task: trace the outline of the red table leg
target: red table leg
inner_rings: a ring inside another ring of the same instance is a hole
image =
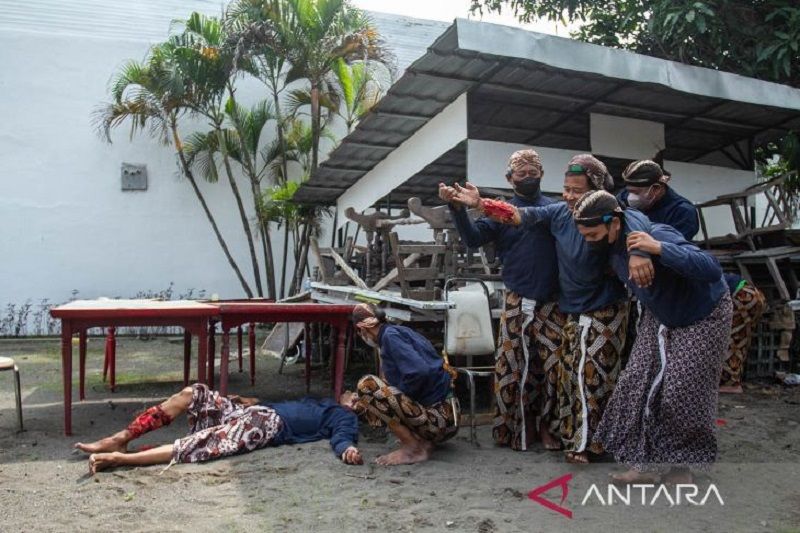
[[[210,388],[214,389],[214,381],[215,353],[216,349],[215,342],[215,337],[216,323],[212,320],[209,325],[208,334],[208,384]]]
[[[243,373],[243,341],[242,328],[240,325],[237,329],[237,335],[238,357],[238,369],[239,373]]]
[[[227,394],[229,363],[229,354],[230,350],[229,343],[229,331],[224,329],[222,333],[220,369],[219,386],[219,391],[221,395],[226,396]]]
[[[184,334],[184,387],[188,386],[190,374],[191,343],[192,341],[191,332],[187,329],[185,329]]]
[[[197,381],[206,385],[207,381],[206,370],[207,372],[208,341],[207,320],[201,320],[195,328],[194,332],[198,338],[198,360]]]
[[[110,383],[110,388],[111,392],[115,392],[115,373],[116,351],[116,339],[115,334],[116,328],[112,326],[109,330],[108,342],[109,350],[109,361]]]
[[[250,374],[251,386],[254,386],[255,382],[255,376],[256,368],[255,361],[256,345],[255,324],[250,322],[248,336],[249,340],[250,360],[249,359],[250,367]]]
[[[334,394],[334,397],[338,400],[343,391],[343,384],[345,361],[345,345],[346,323],[340,323],[337,328],[338,332],[337,346],[335,360]]]
[[[310,328],[307,322],[304,326],[304,335],[305,357],[305,377],[306,393],[308,394],[310,391],[311,369],[311,351]]]
[[[79,398],[81,401],[85,399],[85,377],[86,355],[86,337],[87,333],[86,329],[81,329],[79,333]]]
[[[109,339],[107,334],[105,341],[104,348],[104,354],[103,377],[103,382],[105,382],[107,378],[107,375],[110,363],[110,356]]]
[[[66,436],[72,435],[71,416],[71,404],[72,382],[71,376],[72,368],[72,331],[70,321],[62,320],[61,342],[62,356],[62,378],[64,402],[64,431]]]

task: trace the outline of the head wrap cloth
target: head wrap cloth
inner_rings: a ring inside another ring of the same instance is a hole
[[[622,176],[625,184],[638,187],[649,186],[658,183],[665,183],[670,179],[664,172],[659,164],[651,160],[641,160],[630,163],[624,170]]]
[[[568,164],[566,175],[585,175],[587,178],[591,187],[596,190],[613,190],[614,184],[613,180],[604,163],[599,160],[590,154],[581,154],[573,157]]]
[[[540,157],[537,152],[531,149],[524,149],[514,152],[510,157],[508,167],[510,173],[516,172],[527,166],[533,166],[538,176],[543,176],[543,169]]]

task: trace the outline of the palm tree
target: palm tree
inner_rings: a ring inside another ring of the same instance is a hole
[[[184,152],[184,146],[178,131],[178,118],[193,109],[198,93],[176,67],[173,45],[161,44],[153,47],[144,62],[130,61],[114,76],[111,86],[111,102],[97,108],[94,116],[98,131],[108,142],[112,142],[111,131],[125,123],[129,123],[131,137],[141,132],[145,132],[158,139],[165,145],[172,143],[176,151],[184,175],[189,182],[231,267],[248,297],[252,297],[253,293],[231,253],[192,171]]]
[[[223,24],[216,18],[193,13],[182,24],[182,31],[171,36],[168,41],[177,60],[178,68],[188,76],[196,96],[192,102],[192,112],[208,119],[212,131],[193,137],[193,148],[205,152],[206,156],[201,159],[204,163],[204,176],[216,181],[217,175],[215,155],[219,156],[235,200],[248,245],[257,292],[260,297],[264,295],[255,244],[246,209],[231,165],[233,148],[241,160],[239,138],[233,138],[233,133],[225,128],[226,112],[223,104],[226,98],[233,99],[235,92],[232,79],[236,74],[233,52],[227,47],[227,38]],[[246,69],[250,67],[247,63],[239,63],[238,67]],[[193,155],[198,155],[198,151],[193,151]],[[217,137],[212,141],[211,136]]]

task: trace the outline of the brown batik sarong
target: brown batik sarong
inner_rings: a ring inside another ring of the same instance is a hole
[[[443,442],[456,435],[458,429],[457,418],[461,415],[457,398],[451,398],[430,406],[424,406],[408,397],[397,388],[389,385],[378,377],[373,375],[366,375],[359,380],[357,387],[359,398],[356,410],[371,426],[378,427],[400,424],[406,427],[423,440],[435,443]]]
[[[650,311],[645,309],[628,365],[621,374],[616,388],[594,437],[618,462],[640,471],[664,471],[669,467],[687,467],[704,470],[715,460],[717,449],[715,431],[721,358],[729,341],[732,307],[730,296],[727,291],[709,316],[687,327],[667,328],[660,324]]]
[[[606,406],[615,387],[620,370],[620,356],[623,350],[626,336],[629,302],[626,300],[586,314],[571,315],[564,329],[564,337],[561,347],[557,396],[558,402],[561,439],[567,452],[583,452],[587,450],[601,454],[602,448],[591,439],[599,424]]]
[[[187,411],[191,434],[174,442],[173,449],[173,461],[188,463],[201,462],[263,448],[270,444],[283,427],[283,422],[279,416],[272,408],[264,406],[255,406],[245,407],[220,395],[203,384],[194,384],[192,400]]]
[[[766,301],[764,295],[755,287],[748,283],[734,294],[732,298],[733,304],[733,315],[730,341],[726,355],[723,361],[720,385],[736,387],[741,385],[746,359],[750,349],[755,329],[766,307]]]
[[[501,316],[495,367],[495,414],[493,428],[493,437],[496,444],[510,447],[515,450],[526,450],[541,422],[557,436],[558,429],[556,391],[558,379],[558,350],[561,344],[566,316],[560,312],[556,302],[539,303],[522,297],[509,290],[506,294],[504,309]]]

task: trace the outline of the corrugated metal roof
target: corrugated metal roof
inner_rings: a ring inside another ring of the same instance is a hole
[[[744,143],[773,138],[787,130],[800,127],[800,89],[692,66],[509,27],[460,19],[446,29],[391,88],[379,104],[333,152],[295,197],[305,203],[330,204],[460,94],[468,91],[468,138],[588,151],[590,147],[590,113],[596,113],[654,121],[665,124],[666,151],[664,159],[742,168],[753,165]],[[402,188],[410,189],[420,180],[425,171],[411,178]]]

